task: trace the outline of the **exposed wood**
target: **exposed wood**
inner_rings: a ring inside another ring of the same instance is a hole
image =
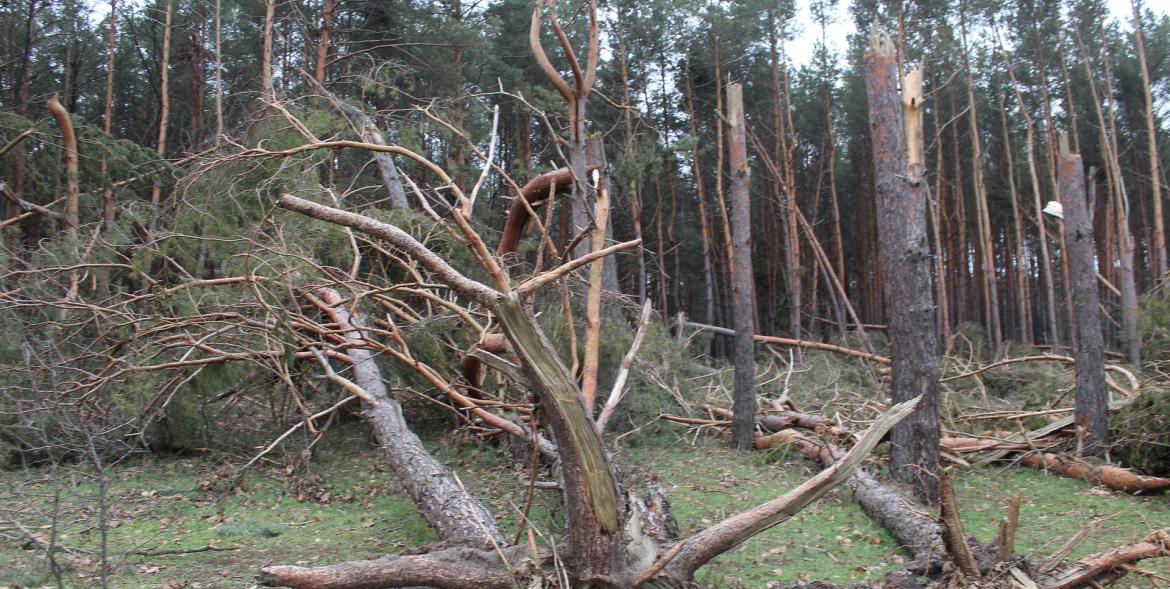
[[[538,205],[547,204],[550,194],[564,194],[571,191],[572,181],[572,169],[564,167],[540,175],[525,183],[521,188],[522,202],[518,196],[510,206],[496,253],[501,256],[516,252],[530,218],[530,210]],[[595,163],[587,166],[587,174],[602,168],[600,164]]]
[[[587,292],[581,391],[586,412],[592,416],[594,409],[597,392],[600,355],[602,290],[603,274],[607,257],[601,257],[589,264],[588,288]],[[595,171],[593,175],[596,184],[595,191],[591,252],[598,252],[604,250],[609,217],[609,203],[608,190],[602,181],[599,173]]]
[[[629,349],[620,363],[619,370],[607,401],[596,419],[596,428],[599,434],[604,432],[608,421],[623,397],[625,385],[632,367],[645,336],[646,330],[652,320],[652,306],[648,300],[643,303],[643,307],[634,339]]]
[[[907,168],[907,140],[899,91],[895,49],[888,36],[870,34],[870,43],[865,55],[866,82],[874,166],[883,293],[887,309],[892,360],[891,391],[894,403],[921,396],[923,400],[915,413],[891,431],[891,475],[897,480],[911,484],[920,499],[932,505],[938,500],[939,430],[937,399],[939,386],[936,314],[932,298],[931,257],[926,218],[926,185],[921,171]],[[913,138],[909,143],[919,142],[922,138]]]
[[[1020,509],[1023,499],[1020,494],[1013,494],[1010,498],[1006,516],[1000,523],[997,550],[997,562],[1009,562],[1014,557],[1015,551],[1016,534],[1018,529]]]
[[[1066,568],[1059,574],[1053,576],[1043,584],[1044,589],[1072,589],[1093,586],[1094,582],[1108,584],[1119,578],[1118,571],[1123,575],[1126,570],[1123,566],[1145,559],[1170,556],[1170,528],[1155,531],[1141,541],[1130,544],[1108,551],[1086,557]]]
[[[863,511],[877,523],[886,529],[914,560],[909,568],[924,572],[939,569],[944,549],[939,528],[936,522],[917,507],[880,482],[863,470],[858,470],[846,484]],[[830,464],[844,452],[835,445],[809,436],[795,430],[784,430],[772,435],[758,438],[756,442],[758,449],[778,447],[783,444],[793,445],[807,458],[823,465]]]
[[[975,562],[964,532],[953,485],[954,476],[952,470],[949,468],[942,471],[940,481],[940,513],[939,518],[941,534],[948,553],[955,562],[962,574],[970,578],[978,579],[982,577],[979,569]]]
[[[1128,493],[1156,493],[1170,489],[1170,479],[1164,478],[1143,476],[1123,468],[1106,465],[1096,465],[1071,457],[1048,453],[1034,453],[1025,454],[1020,460],[1020,464],[1055,474],[1106,486],[1112,489]]]
[[[66,229],[67,239],[76,240],[79,221],[78,146],[74,128],[68,113],[58,99],[58,94],[53,94],[48,103],[48,109],[61,131],[64,152],[66,179],[66,196],[62,219]]]
[[[337,0],[325,0],[322,17],[322,25],[320,31],[315,66],[315,72],[314,77],[317,83],[324,86],[325,82],[325,74],[330,44],[330,38],[332,27],[333,14],[336,6]]]
[[[672,552],[668,563],[661,567],[662,574],[678,581],[687,581],[699,567],[758,533],[784,521],[837,486],[851,479],[860,468],[862,462],[895,423],[909,415],[920,400],[913,399],[890,408],[875,421],[850,451],[828,461],[825,470],[780,497],[720,522],[683,541],[682,548]]]

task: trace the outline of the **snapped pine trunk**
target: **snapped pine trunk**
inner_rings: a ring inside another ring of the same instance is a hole
[[[922,175],[920,105],[922,98],[920,72],[912,72],[905,80],[918,83],[899,94],[895,50],[888,36],[871,35],[865,63],[875,178],[875,192],[883,293],[887,310],[892,361],[892,397],[895,404],[921,395],[922,401],[915,411],[891,431],[891,474],[895,479],[911,484],[919,498],[933,505],[938,499],[939,441],[940,431],[937,410],[938,381],[936,315],[932,298],[931,259],[927,230],[926,185]],[[908,117],[902,113],[905,102]]]
[[[751,253],[751,224],[749,186],[749,169],[746,158],[746,126],[743,107],[742,85],[735,83],[727,87],[729,134],[729,148],[731,175],[733,263],[732,280],[735,331],[735,375],[734,380],[732,445],[739,449],[752,449],[754,442],[754,419],[756,408],[754,385],[755,377],[754,312],[754,295]]]
[[[1075,418],[1083,452],[1088,455],[1103,455],[1107,449],[1108,438],[1107,395],[1104,364],[1104,346],[1101,324],[1100,303],[1097,281],[1093,229],[1086,203],[1086,189],[1081,155],[1069,153],[1066,142],[1062,142],[1059,165],[1059,188],[1064,212],[1063,233],[1067,246],[1070,285],[1076,322],[1071,328],[1075,329],[1074,348],[1076,379]]]

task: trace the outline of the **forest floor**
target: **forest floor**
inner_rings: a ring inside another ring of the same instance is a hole
[[[248,472],[238,490],[228,490],[230,474],[211,461],[194,458],[145,458],[113,469],[108,494],[110,587],[191,588],[249,587],[256,570],[268,563],[322,564],[351,559],[372,558],[436,540],[375,449],[359,432],[360,424],[349,422],[336,425],[337,435],[311,462],[309,473],[294,476],[276,463]],[[967,533],[985,541],[993,539],[1007,499],[1015,492],[1024,497],[1017,551],[1036,560],[1048,556],[1090,522],[1099,522],[1094,532],[1071,553],[1073,558],[1135,540],[1170,521],[1170,497],[1137,497],[1023,468],[984,467],[960,471],[956,486]],[[700,579],[712,588],[768,588],[815,580],[846,584],[873,579],[904,564],[904,556],[890,537],[852,504],[846,491],[838,491],[725,555],[700,571]],[[628,480],[635,484],[655,480],[666,486],[684,536],[734,512],[779,495],[816,471],[814,466],[794,452],[740,453],[721,448],[715,438],[684,436],[681,431],[619,450],[618,459]],[[57,554],[64,587],[97,586],[100,543],[98,487],[61,468],[55,477],[45,470],[0,472],[0,520],[40,521],[40,526],[27,531],[45,540],[55,533],[56,542],[74,552]],[[435,453],[500,515],[504,530],[514,531],[528,489],[526,469],[501,450],[450,443],[436,445]],[[29,541],[0,543],[0,587],[59,586],[44,552]],[[531,517],[545,535],[555,529],[557,490],[537,490]],[[1170,563],[1163,559],[1141,565],[1162,575],[1170,575]],[[1130,575],[1117,587],[1147,587],[1148,580]],[[181,554],[157,553],[198,549],[206,551]]]

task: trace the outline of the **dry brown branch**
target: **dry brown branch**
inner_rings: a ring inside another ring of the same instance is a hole
[[[805,340],[801,340],[756,334],[753,336],[755,341],[768,344],[807,349],[813,349],[832,352],[857,358],[867,361],[887,366],[891,364],[890,358],[867,352],[830,344]],[[734,335],[735,330],[688,321],[684,325],[688,327],[709,331],[723,335]]]
[[[1143,476],[1126,469],[1107,465],[1096,465],[1071,457],[1039,452],[1029,454],[1020,459],[1021,464],[1055,474],[1106,486],[1112,489],[1128,493],[1155,493],[1170,489],[1170,479],[1164,478]]]

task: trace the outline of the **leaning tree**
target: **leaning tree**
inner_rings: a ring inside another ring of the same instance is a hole
[[[696,570],[712,559],[787,518],[850,477],[891,427],[914,408],[917,399],[892,407],[872,425],[848,453],[813,478],[777,498],[722,521],[680,541],[670,537],[662,510],[652,508],[654,502],[624,489],[619,471],[606,451],[595,418],[586,410],[581,390],[536,321],[531,308],[538,291],[593,261],[640,244],[636,240],[600,249],[524,279],[513,278],[463,214],[471,209],[463,192],[439,166],[402,147],[350,141],[312,141],[296,148],[277,152],[259,148],[245,151],[240,157],[262,158],[281,157],[314,150],[353,148],[408,157],[432,172],[455,197],[448,219],[453,230],[468,247],[492,284],[476,281],[399,226],[285,193],[276,204],[285,209],[347,228],[416,263],[468,306],[490,315],[506,337],[514,377],[529,390],[547,420],[545,433],[511,422],[504,430],[531,441],[542,453],[554,455],[562,474],[566,518],[562,535],[545,550],[531,542],[509,543],[488,510],[424,449],[406,423],[396,401],[387,394],[373,357],[378,353],[408,364],[413,360],[393,343],[394,333],[366,326],[354,297],[347,298],[319,284],[302,295],[325,314],[334,337],[343,337],[346,343],[316,354],[329,378],[363,401],[363,417],[370,423],[386,457],[442,543],[375,560],[347,562],[318,567],[266,566],[257,577],[263,585],[311,588],[428,586],[446,588],[522,587],[539,578],[559,579],[562,587],[691,587]],[[332,359],[351,366],[347,378],[328,367]],[[450,388],[438,374],[422,372],[439,389]]]

